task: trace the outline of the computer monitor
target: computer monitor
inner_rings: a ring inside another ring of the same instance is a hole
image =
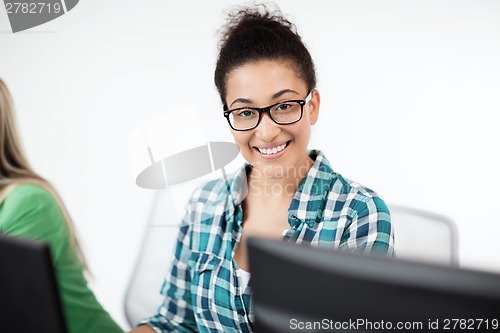
[[[255,331],[260,333],[275,332],[317,332],[321,331],[340,332],[419,332],[500,331],[500,275],[476,271],[346,252],[259,238],[251,238],[248,243],[255,322]]]
[[[36,332],[67,333],[55,274],[53,268],[48,245],[15,237],[0,234],[0,332],[6,332],[27,333]]]

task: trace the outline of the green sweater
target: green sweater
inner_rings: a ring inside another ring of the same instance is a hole
[[[58,282],[67,325],[70,333],[123,333],[123,331],[102,307],[88,286],[75,250],[70,244],[70,239],[68,230],[57,202],[47,191],[37,186],[28,184],[21,184],[14,188],[0,205],[0,233],[21,236],[26,238],[44,241],[49,244]]]

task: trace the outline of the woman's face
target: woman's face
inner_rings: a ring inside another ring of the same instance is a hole
[[[291,176],[291,172],[305,176],[310,164],[307,148],[309,142],[311,126],[317,122],[320,101],[319,93],[314,90],[311,101],[304,106],[302,119],[296,123],[285,125],[278,125],[267,114],[263,114],[259,124],[256,128],[246,131],[230,130],[243,156],[253,167],[252,175],[268,178],[279,178]],[[309,92],[305,83],[290,66],[283,62],[270,60],[264,60],[259,62],[247,63],[233,70],[228,76],[226,102],[229,110],[242,107],[266,107],[276,103],[288,100],[304,100]],[[278,152],[272,153],[272,148],[277,148]]]

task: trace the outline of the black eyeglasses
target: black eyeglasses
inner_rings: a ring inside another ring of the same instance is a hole
[[[276,124],[283,125],[292,124],[301,120],[303,113],[303,106],[310,101],[312,97],[311,91],[304,100],[289,100],[280,102],[264,108],[245,107],[224,111],[224,116],[227,120],[231,128],[236,131],[244,131],[256,128],[260,122],[263,113],[267,113]]]

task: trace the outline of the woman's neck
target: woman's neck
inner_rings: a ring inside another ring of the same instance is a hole
[[[256,196],[263,198],[292,198],[301,182],[306,177],[309,170],[313,163],[313,161],[308,155],[301,167],[290,168],[287,172],[280,173],[279,175],[267,175],[263,172],[254,172],[255,170],[249,173],[248,186],[249,195]]]

